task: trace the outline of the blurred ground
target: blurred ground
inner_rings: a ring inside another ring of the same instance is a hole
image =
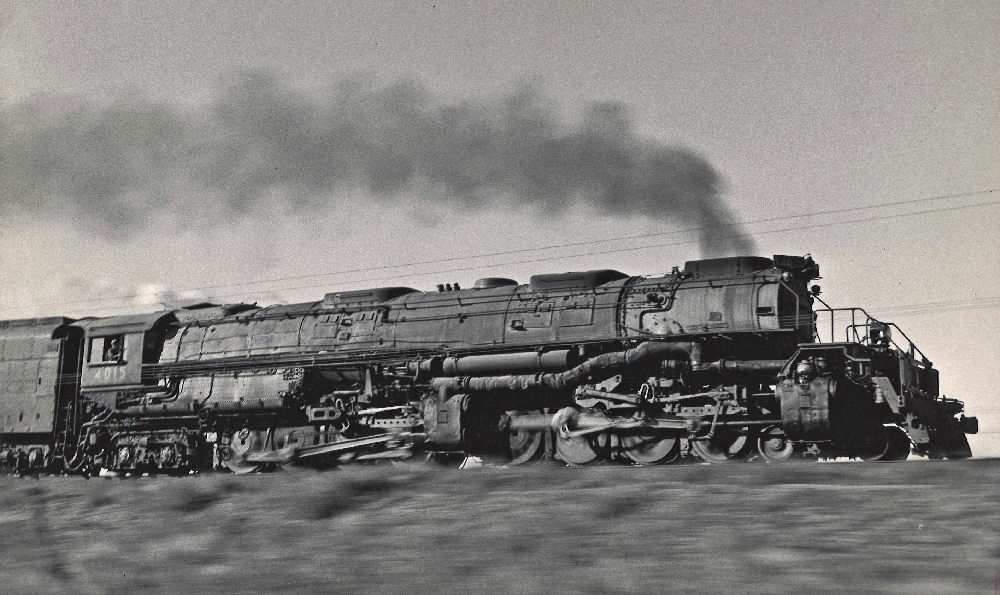
[[[694,465],[653,468],[563,468],[552,465],[511,469],[489,467],[464,470],[403,466],[241,476],[210,474],[180,478],[0,478],[0,593],[379,593],[839,593],[993,593],[1000,554],[1000,460],[916,462],[894,464]]]

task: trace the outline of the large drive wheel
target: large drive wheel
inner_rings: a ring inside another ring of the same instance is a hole
[[[606,432],[598,432],[580,435],[573,435],[580,412],[573,408],[564,408],[557,412],[552,422],[556,437],[556,452],[560,459],[571,466],[580,466],[590,464],[598,460],[602,454],[607,452],[610,441],[610,435]]]
[[[609,435],[604,433],[572,437],[564,437],[560,435],[556,435],[556,451],[561,460],[572,466],[581,466],[593,463],[600,458],[602,453],[607,451],[609,442]]]
[[[570,406],[557,411],[552,420],[552,426],[556,436],[556,453],[565,464],[574,466],[588,465],[606,455],[612,436],[606,432],[596,432],[577,436],[572,433],[577,427],[577,422],[580,416],[580,412]]]
[[[757,439],[757,449],[760,454],[766,461],[774,463],[783,462],[789,460],[793,455],[795,451],[794,444],[787,437],[783,429],[779,426],[770,426],[763,430],[759,435]]]
[[[741,434],[728,430],[723,430],[709,440],[692,440],[691,443],[693,452],[704,461],[711,463],[723,463],[743,460],[753,451],[755,444],[746,434]]]
[[[250,473],[256,471],[262,466],[258,463],[252,463],[246,460],[248,454],[265,449],[266,433],[244,429],[237,432],[233,435],[229,450],[229,457],[223,462],[233,473],[240,474]]]
[[[658,465],[671,463],[680,456],[680,441],[675,438],[666,437],[652,433],[647,434],[629,434],[620,436],[620,442],[622,450],[629,459],[640,465]]]
[[[538,453],[543,442],[543,431],[511,430],[509,434],[509,442],[512,458],[511,465],[519,465],[528,462],[534,459]]]

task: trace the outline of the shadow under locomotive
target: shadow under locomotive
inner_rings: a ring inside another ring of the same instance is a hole
[[[664,276],[633,277],[611,270],[533,276],[525,286],[503,278],[481,278],[472,289],[441,285],[437,293],[397,287],[327,294],[322,301],[291,305],[205,304],[147,314],[85,319],[49,318],[0,322],[0,460],[10,471],[93,472],[176,472],[225,467],[239,473],[289,464],[331,465],[349,461],[409,457],[415,453],[504,454],[516,465],[548,456],[576,466],[606,460],[648,465],[670,463],[689,454],[713,463],[755,457],[776,462],[796,457],[851,457],[880,461],[904,459],[910,454],[955,459],[972,456],[965,434],[977,432],[977,419],[963,416],[963,402],[939,396],[937,370],[895,325],[876,320],[859,309],[814,309],[820,267],[809,257],[776,256],[694,260]]]

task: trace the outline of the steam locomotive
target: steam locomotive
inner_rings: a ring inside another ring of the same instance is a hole
[[[480,278],[470,290],[451,284],[429,293],[402,286],[329,293],[320,301],[288,305],[202,304],[144,314],[75,320],[59,317],[0,322],[0,461],[9,471],[179,473],[215,468],[246,472],[286,465],[328,465],[435,453],[441,456],[490,455],[517,465],[549,457],[574,466],[606,461],[653,465],[695,458],[711,462],[847,457],[886,462],[916,455],[954,459],[972,456],[965,434],[977,432],[977,419],[963,416],[963,402],[939,396],[937,370],[897,326],[874,319],[859,309],[817,308],[819,266],[809,256],[731,257],[692,261],[664,276],[638,277],[611,270],[535,275],[525,285],[506,278]]]

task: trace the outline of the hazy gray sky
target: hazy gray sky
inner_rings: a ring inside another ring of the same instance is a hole
[[[639,150],[689,150],[710,163],[722,180],[722,196],[734,216],[754,235],[760,254],[811,252],[823,268],[824,297],[838,305],[867,305],[902,324],[941,370],[943,391],[981,410],[984,431],[1000,431],[999,309],[1000,205],[940,210],[1000,199],[997,193],[768,222],[761,220],[1000,188],[1000,2],[255,2],[17,2],[0,9],[0,149],[17,156],[28,135],[100,170],[107,158],[88,148],[98,130],[104,143],[136,138],[127,127],[134,125],[148,137],[136,155],[150,181],[87,214],[63,208],[64,200],[9,174],[0,189],[0,317],[121,311],[122,302],[82,302],[106,297],[192,288],[224,300],[308,300],[338,288],[405,283],[426,289],[446,280],[467,283],[484,274],[524,278],[536,272],[611,267],[638,274],[661,272],[699,255],[694,233],[316,278],[308,275],[691,228],[690,223],[658,213],[613,212],[569,202],[560,210],[534,202],[478,196],[474,204],[442,200],[442,188],[417,175],[387,200],[363,184],[314,185],[305,204],[293,188],[269,186],[241,211],[220,213],[214,206],[225,193],[179,182],[148,156],[166,154],[163,162],[187,168],[201,141],[185,145],[181,158],[170,151],[202,123],[211,146],[233,149],[232,131],[204,114],[250,70],[264,74],[284,100],[324,104],[349,78],[381,97],[407,80],[437,115],[466,106],[466,122],[491,123],[496,106],[527,85],[542,123],[565,127],[559,138],[586,133],[597,101],[621,103],[633,127],[621,136]],[[982,434],[972,447],[1000,455],[1000,434]],[[130,205],[144,205],[127,235],[114,232]],[[828,223],[929,210],[938,212],[842,225]],[[296,127],[270,133],[296,146]],[[58,160],[35,165],[79,175]],[[226,284],[289,277],[303,278],[235,287]],[[59,126],[38,127],[52,112],[61,118]],[[556,261],[514,262],[601,251]],[[397,126],[381,123],[391,145]],[[659,247],[615,252],[635,244]],[[949,310],[923,304],[959,303]]]

